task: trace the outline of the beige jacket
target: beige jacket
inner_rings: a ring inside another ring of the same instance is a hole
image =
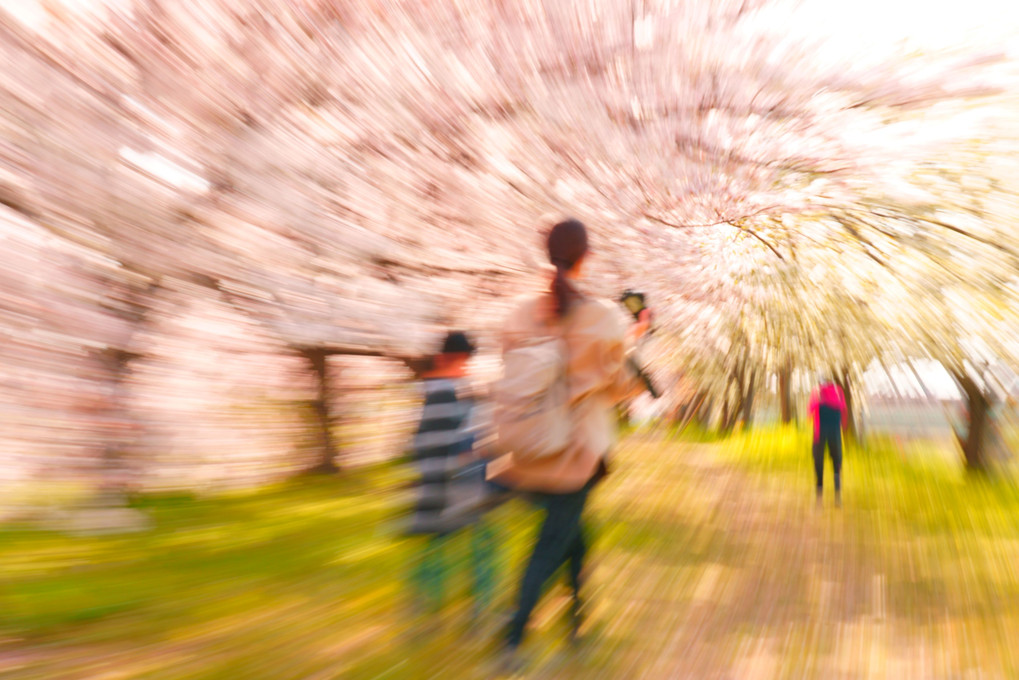
[[[562,455],[523,464],[513,459],[512,454],[506,454],[489,463],[489,478],[519,489],[557,493],[566,493],[578,490],[591,479],[615,442],[617,429],[616,404],[640,390],[638,379],[627,366],[626,323],[622,310],[611,301],[586,298],[576,304],[563,321],[554,322],[554,329],[547,325],[552,305],[551,292],[520,298],[504,324],[502,338],[502,352],[529,338],[554,332],[562,334],[568,347],[568,381],[573,424],[573,442]]]

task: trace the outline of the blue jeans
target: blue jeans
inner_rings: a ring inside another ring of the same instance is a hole
[[[545,508],[545,516],[534,548],[522,580],[517,609],[510,623],[507,639],[509,646],[516,647],[521,643],[526,625],[546,583],[564,563],[569,562],[569,577],[574,599],[573,604],[575,613],[579,605],[580,577],[586,552],[586,546],[581,518],[588,496],[597,479],[592,479],[581,489],[575,492],[562,494],[536,494],[536,500]]]
[[[812,450],[815,468],[816,486],[818,493],[823,489],[824,455],[826,445],[833,462],[834,480],[835,491],[840,491],[841,481],[840,477],[842,460],[842,441],[841,430],[837,428],[826,428],[822,427],[818,439],[814,442]]]

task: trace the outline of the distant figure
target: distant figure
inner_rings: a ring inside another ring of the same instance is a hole
[[[503,327],[502,346],[504,365],[527,369],[537,340],[551,337],[561,339],[564,383],[561,406],[564,418],[546,428],[560,430],[560,424],[566,425],[562,449],[533,456],[526,451],[511,451],[491,464],[492,478],[515,489],[531,492],[544,510],[544,518],[521,583],[517,608],[506,633],[506,662],[512,666],[520,664],[515,652],[521,643],[527,623],[546,582],[566,563],[572,592],[571,637],[575,638],[579,629],[582,606],[580,595],[586,547],[582,517],[589,493],[606,472],[606,461],[616,435],[617,422],[615,405],[643,389],[627,361],[627,355],[637,339],[647,331],[649,313],[631,325],[616,303],[591,297],[580,286],[588,249],[587,227],[575,219],[557,223],[547,234],[548,257],[555,270],[547,290],[519,300]],[[543,374],[535,370],[535,381]]]
[[[814,433],[812,450],[815,469],[817,504],[821,506],[823,493],[824,454],[827,447],[833,462],[835,497],[836,506],[841,506],[841,495],[842,433],[847,423],[847,410],[844,394],[841,388],[830,379],[825,379],[811,395],[810,410],[812,416]]]
[[[410,534],[426,536],[428,540],[413,573],[414,604],[420,613],[437,613],[443,605],[451,562],[463,562],[459,557],[463,551],[452,540],[455,532],[470,527],[470,556],[474,602],[473,614],[476,619],[483,614],[491,603],[494,585],[494,534],[483,517],[487,487],[484,477],[484,464],[475,451],[475,401],[466,366],[476,348],[463,332],[450,332],[428,370],[424,374],[424,404],[420,422],[413,441],[413,457],[420,472],[415,509],[410,530]]]

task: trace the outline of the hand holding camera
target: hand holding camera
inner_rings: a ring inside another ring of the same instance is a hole
[[[635,323],[629,330],[634,339],[638,339],[642,337],[651,330],[652,311],[646,306],[646,298],[644,293],[628,290],[622,294],[619,300],[633,316]]]
[[[637,315],[635,323],[627,330],[634,342],[638,341],[650,331],[651,327],[651,309],[644,309]]]
[[[634,344],[651,331],[652,312],[646,305],[644,293],[627,290],[622,295],[619,301],[630,311],[634,318],[634,323],[627,331],[628,337]],[[643,382],[647,391],[656,400],[660,395],[647,374],[635,359],[631,357],[628,361],[631,368]]]

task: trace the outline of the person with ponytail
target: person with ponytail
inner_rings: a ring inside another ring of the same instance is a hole
[[[580,287],[589,250],[587,227],[578,220],[569,219],[556,224],[548,231],[546,242],[549,261],[554,268],[548,289],[519,299],[503,326],[502,343],[503,354],[531,339],[554,334],[563,338],[566,350],[566,376],[570,430],[569,444],[561,454],[529,460],[510,460],[497,478],[500,483],[532,494],[544,511],[544,518],[521,583],[516,611],[509,625],[505,640],[508,663],[519,663],[515,653],[521,643],[531,613],[547,580],[566,562],[573,594],[571,610],[571,639],[575,639],[581,623],[582,603],[580,594],[586,548],[582,517],[589,493],[606,472],[606,463],[616,436],[615,406],[643,388],[625,360],[637,339],[648,330],[647,316],[628,327],[629,321],[615,302],[590,296]]]

